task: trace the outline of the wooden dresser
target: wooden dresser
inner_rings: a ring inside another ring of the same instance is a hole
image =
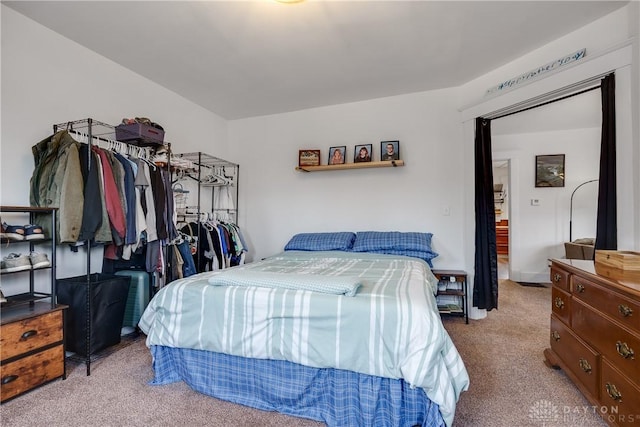
[[[640,278],[637,274],[614,277],[599,274],[592,260],[552,260],[551,270],[552,292],[552,310],[550,328],[550,347],[543,352],[549,366],[562,368],[593,406],[598,406],[598,412],[610,426],[623,426],[640,425]]]
[[[2,307],[0,331],[1,376],[0,395],[0,401],[5,401],[52,380],[66,377],[64,342],[64,310],[67,306],[59,305],[52,308],[51,303],[41,302],[36,302],[15,307]]]

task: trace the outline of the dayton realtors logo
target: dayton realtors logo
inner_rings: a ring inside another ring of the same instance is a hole
[[[606,421],[614,423],[629,423],[640,422],[640,412],[637,414],[619,414],[619,406],[558,406],[547,400],[541,400],[534,403],[529,409],[529,418],[537,424],[547,427],[556,426],[580,426],[586,424],[593,416],[600,417]]]

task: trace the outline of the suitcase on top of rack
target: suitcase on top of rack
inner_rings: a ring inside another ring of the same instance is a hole
[[[128,329],[136,327],[144,311],[150,300],[150,275],[146,271],[132,270],[119,270],[113,274],[120,276],[126,276],[131,278],[128,296],[126,303],[124,312],[123,327]]]

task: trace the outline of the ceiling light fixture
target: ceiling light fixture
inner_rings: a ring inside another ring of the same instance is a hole
[[[304,1],[305,0],[275,0],[276,2],[286,4],[291,4],[300,3]]]

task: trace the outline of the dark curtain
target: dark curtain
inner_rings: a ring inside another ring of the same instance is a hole
[[[475,242],[475,269],[473,299],[473,305],[481,309],[491,310],[498,307],[498,285],[494,195],[493,190],[492,150],[491,145],[491,120],[476,117],[475,142],[475,223],[476,227]]]
[[[617,250],[617,201],[616,178],[616,130],[615,107],[615,77],[613,73],[603,78],[601,85],[602,117],[599,189],[597,212],[597,224],[595,249]]]

